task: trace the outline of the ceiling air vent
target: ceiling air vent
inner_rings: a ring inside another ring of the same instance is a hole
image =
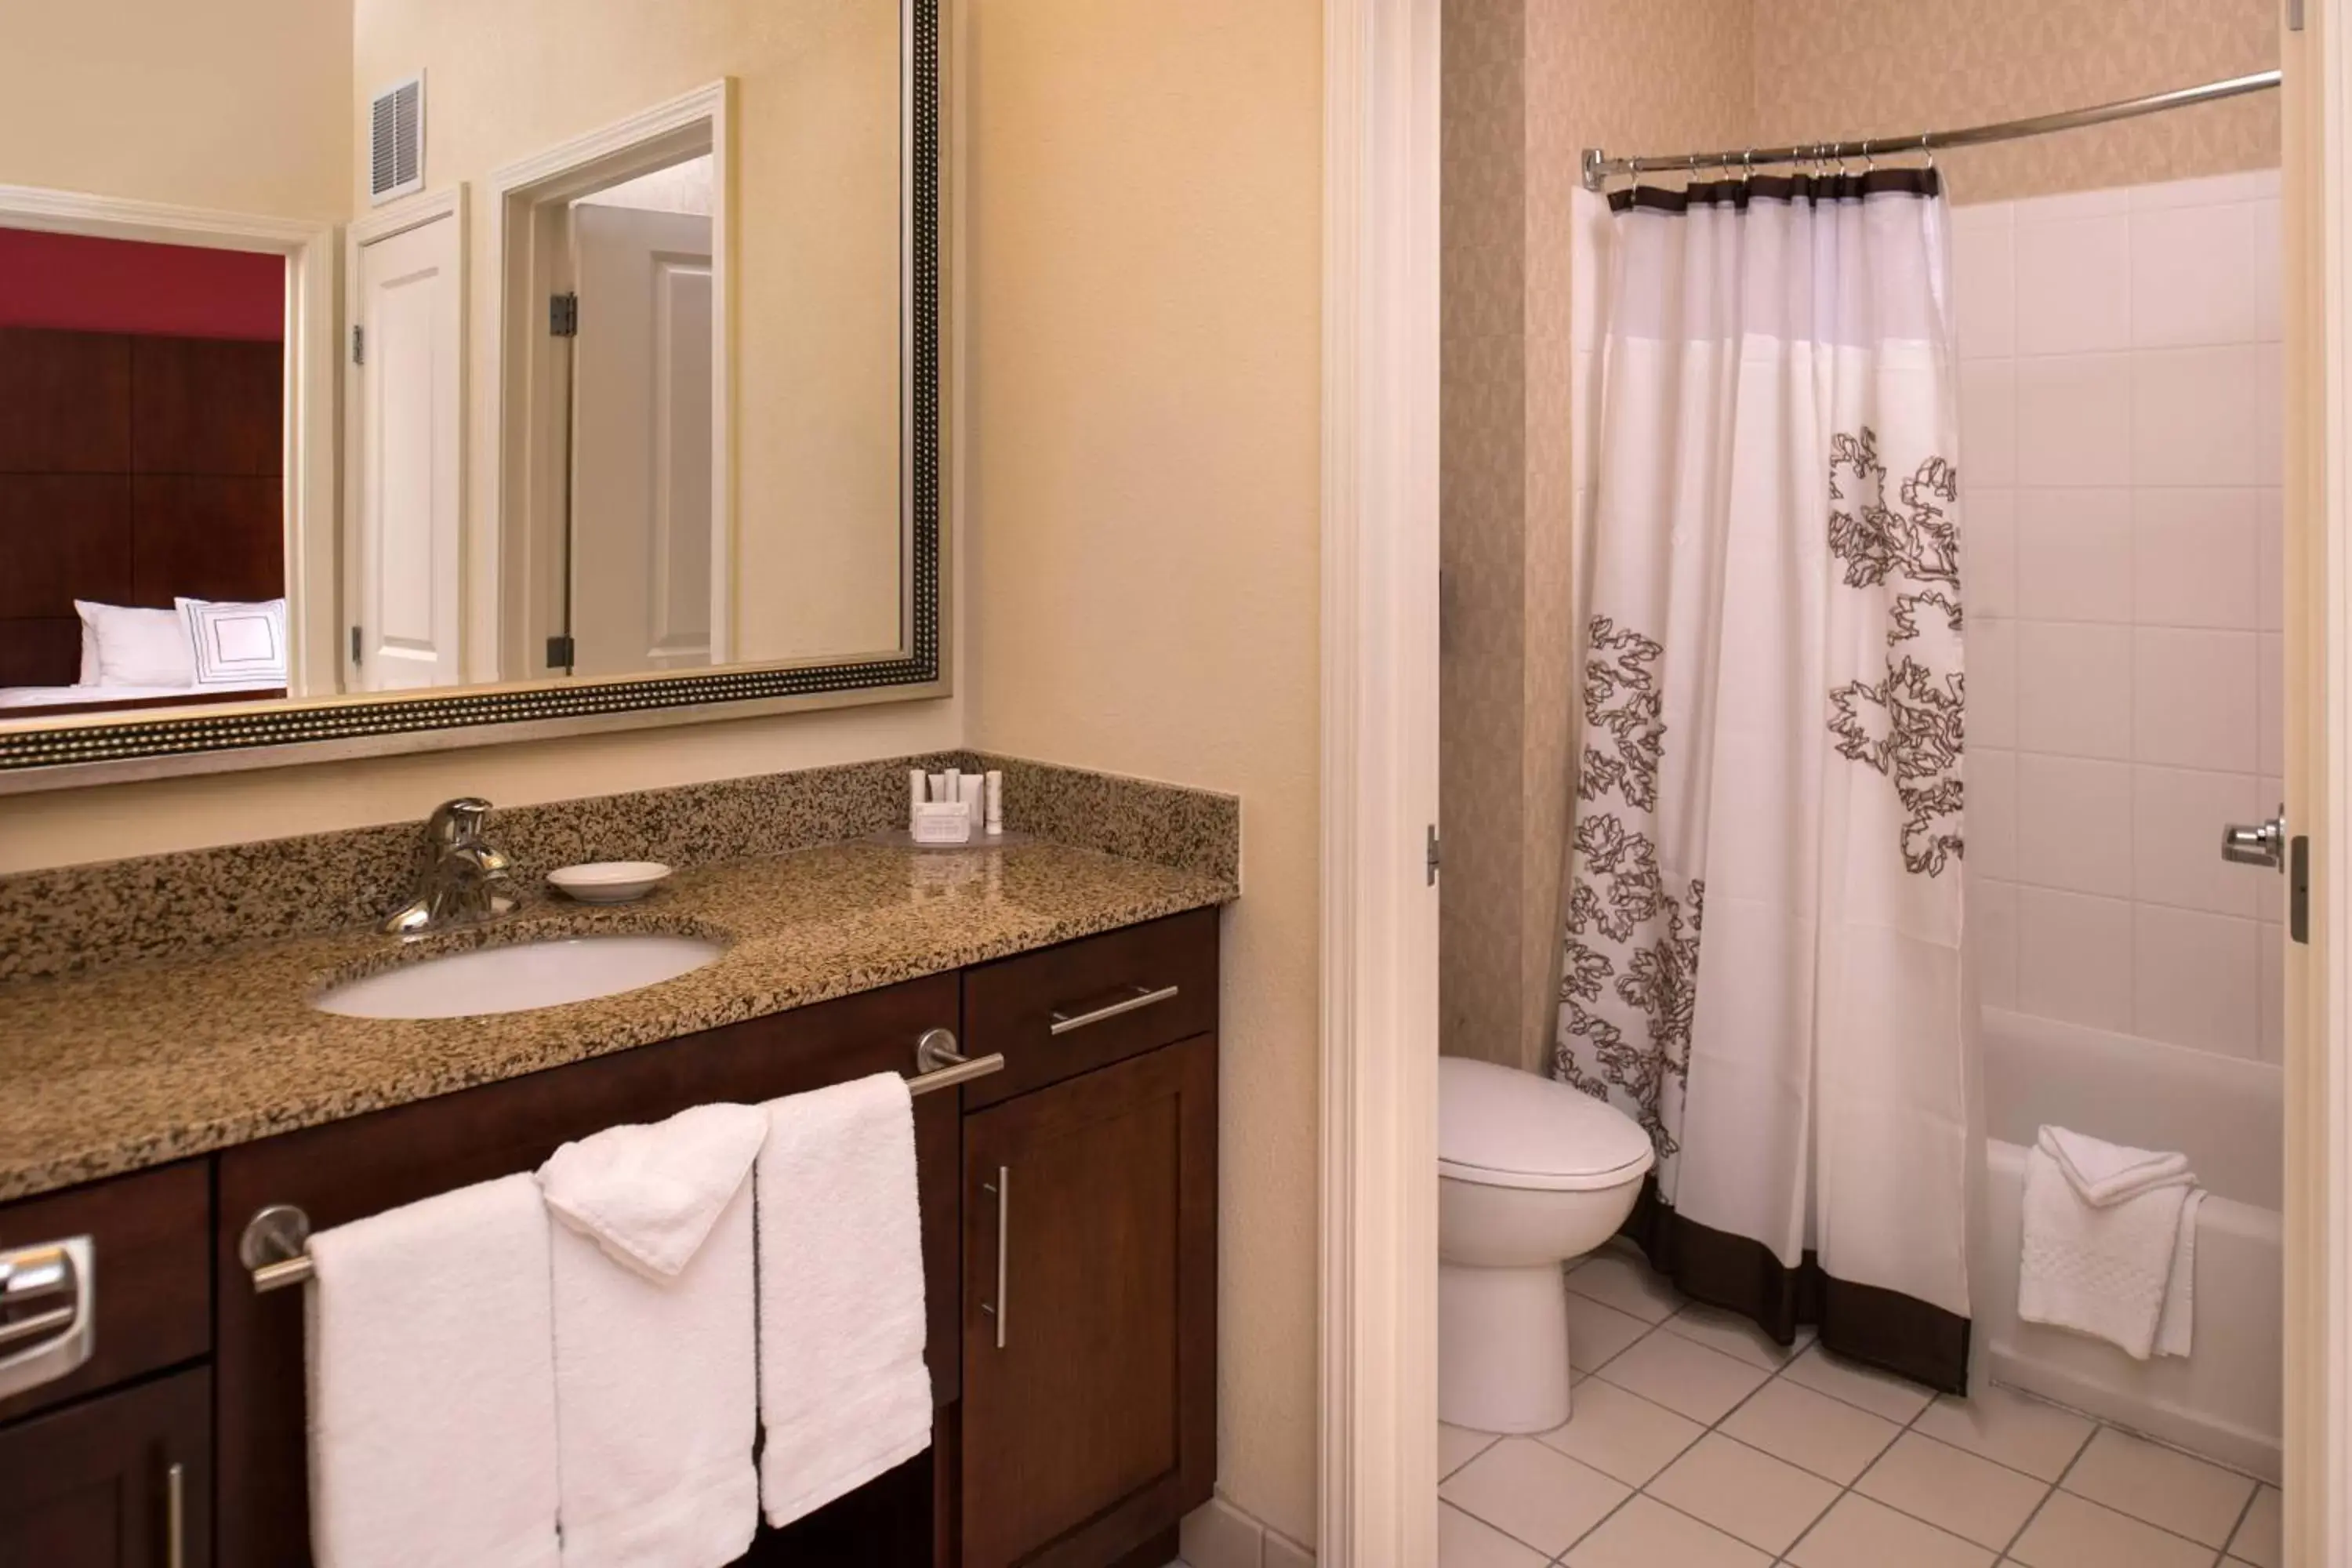
[[[423,188],[423,77],[420,73],[375,94],[371,102],[370,153],[370,194],[373,205]]]

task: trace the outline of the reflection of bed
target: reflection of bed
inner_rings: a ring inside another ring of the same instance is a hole
[[[26,718],[178,706],[200,703],[248,701],[286,697],[285,686],[191,686],[185,687],[63,686],[0,688],[0,718]]]
[[[283,595],[282,354],[279,343],[0,327],[0,712],[10,716],[252,700],[258,692],[210,686],[185,692],[143,687],[76,687],[81,667],[81,628],[73,600],[169,609],[177,596],[244,602],[268,601]]]

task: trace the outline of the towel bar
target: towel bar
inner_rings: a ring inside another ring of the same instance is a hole
[[[298,1285],[312,1278],[315,1269],[306,1249],[310,1232],[310,1216],[297,1205],[268,1205],[254,1213],[239,1239],[238,1260],[250,1271],[257,1294]],[[919,1096],[955,1086],[1002,1070],[1005,1064],[1001,1052],[970,1058],[958,1052],[956,1037],[950,1030],[936,1028],[926,1032],[919,1040],[916,1052],[918,1073],[908,1079],[909,1096]]]

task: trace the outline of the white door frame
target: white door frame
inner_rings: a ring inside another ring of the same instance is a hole
[[[2288,220],[2287,574],[2289,831],[2311,836],[2312,943],[2287,947],[2285,1246],[2287,1268],[2284,1545],[2288,1563],[2334,1565],[2352,1561],[2352,924],[2342,901],[2352,886],[2352,17],[2334,3],[2309,6],[2304,30],[2283,30]]]
[[[533,632],[548,624],[549,601],[561,592],[562,568],[547,542],[560,527],[568,466],[564,436],[571,411],[557,346],[545,329],[546,297],[568,269],[561,221],[572,198],[707,151],[713,160],[711,223],[713,281],[712,666],[730,662],[734,639],[732,565],[737,498],[734,488],[732,121],[735,80],[728,77],[493,172],[487,182],[492,251],[489,330],[498,347],[490,488],[501,519],[499,656],[500,676],[507,680],[545,679],[552,673]]]
[[[335,400],[336,257],[333,222],[257,216],[27,186],[0,185],[0,226],[283,256],[286,260],[284,493],[289,685],[294,697],[327,695],[338,689],[337,504]]]
[[[1436,1168],[1437,892],[1426,863],[1437,805],[1439,0],[1325,0],[1322,595],[1320,1561],[1357,1568],[1423,1568],[1436,1560]]]
[[[361,309],[361,253],[366,247],[434,222],[454,218],[456,232],[458,341],[455,348],[457,371],[458,448],[455,458],[460,479],[458,497],[458,640],[460,679],[465,680],[471,627],[467,602],[478,588],[467,567],[473,557],[469,486],[466,481],[469,398],[469,299],[470,242],[466,183],[406,198],[352,221],[345,229],[344,274],[347,283],[342,331],[334,343],[344,375],[342,505],[347,525],[357,530],[362,504],[364,421],[363,373],[349,350]],[[360,553],[355,547],[341,549],[341,591],[331,653],[345,692],[364,691],[346,632],[362,607]]]

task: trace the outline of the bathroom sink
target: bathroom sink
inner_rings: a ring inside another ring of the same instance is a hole
[[[312,999],[313,1006],[336,1015],[379,1019],[417,1019],[475,1016],[530,1010],[616,994],[656,984],[703,967],[723,954],[724,943],[698,937],[655,934],[627,934],[594,937],[566,937],[474,949],[415,962],[331,986]]]

